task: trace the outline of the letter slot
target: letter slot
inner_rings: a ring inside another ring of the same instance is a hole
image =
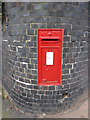
[[[42,41],[58,41],[58,39],[42,39]]]

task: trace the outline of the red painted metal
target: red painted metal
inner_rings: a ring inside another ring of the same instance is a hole
[[[63,29],[38,29],[37,32],[37,47],[38,63],[38,85],[42,85],[40,86],[47,85],[61,85],[61,73],[62,57],[62,49],[63,33]],[[49,60],[50,58],[52,62],[53,60],[52,64],[49,63],[48,65],[46,61],[47,61],[51,62]],[[47,57],[48,55],[47,51],[48,53],[49,51],[49,57]],[[51,54],[53,54],[52,56],[54,57],[50,57]]]

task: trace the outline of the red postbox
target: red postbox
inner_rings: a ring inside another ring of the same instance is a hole
[[[38,50],[37,48],[38,60],[38,85],[60,85],[61,83],[61,73],[62,57],[62,49],[63,33],[63,29],[38,29],[37,38],[38,39],[37,42],[38,42],[37,44]]]

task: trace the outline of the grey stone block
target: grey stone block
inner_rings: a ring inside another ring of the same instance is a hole
[[[56,11],[56,17],[64,17],[64,11],[58,11],[60,10]]]
[[[42,3],[38,4],[34,4],[34,8],[35,10],[39,10],[42,9]]]
[[[55,17],[56,16],[56,12],[54,11],[47,11],[47,16],[51,16]]]
[[[28,30],[28,35],[34,35],[34,30]]]
[[[53,4],[51,3],[47,3],[49,4],[44,4],[43,7],[44,10],[52,10],[53,8]]]
[[[46,28],[46,24],[39,23],[37,24],[31,24],[31,29],[44,28]]]

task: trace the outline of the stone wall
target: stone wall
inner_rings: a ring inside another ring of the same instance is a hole
[[[0,69],[1,67],[2,61],[2,23],[1,25],[2,17],[2,3],[0,1]],[[1,69],[0,70],[0,75],[1,79],[0,77],[0,83],[1,85],[1,80],[2,76],[1,78],[2,75],[1,75],[2,73],[2,69]]]
[[[3,84],[5,88],[8,92],[11,97],[15,102],[18,107],[22,110],[28,112],[36,112],[40,113],[43,112],[47,113],[52,112],[60,112],[69,108],[74,105],[74,104],[79,98],[87,88],[88,72],[87,67],[88,69],[88,40],[87,36],[88,24],[88,3],[74,3],[76,2],[71,3],[65,2],[67,3],[46,3],[22,3],[18,3],[13,2],[15,3],[5,3],[4,12],[5,13],[3,19],[3,59],[2,58],[3,64]],[[63,83],[59,86],[38,86],[37,73],[37,29],[39,28],[57,28],[64,29],[63,44],[62,70],[62,74],[61,83]]]
[[[2,89],[2,84],[1,86],[2,81],[1,83],[2,79],[2,66],[1,68],[2,62],[2,33],[1,35],[2,31],[2,26],[1,22],[2,18],[2,3],[0,1],[0,93],[1,95]],[[0,108],[1,108],[0,111],[0,119],[2,119],[2,99],[0,95]]]

